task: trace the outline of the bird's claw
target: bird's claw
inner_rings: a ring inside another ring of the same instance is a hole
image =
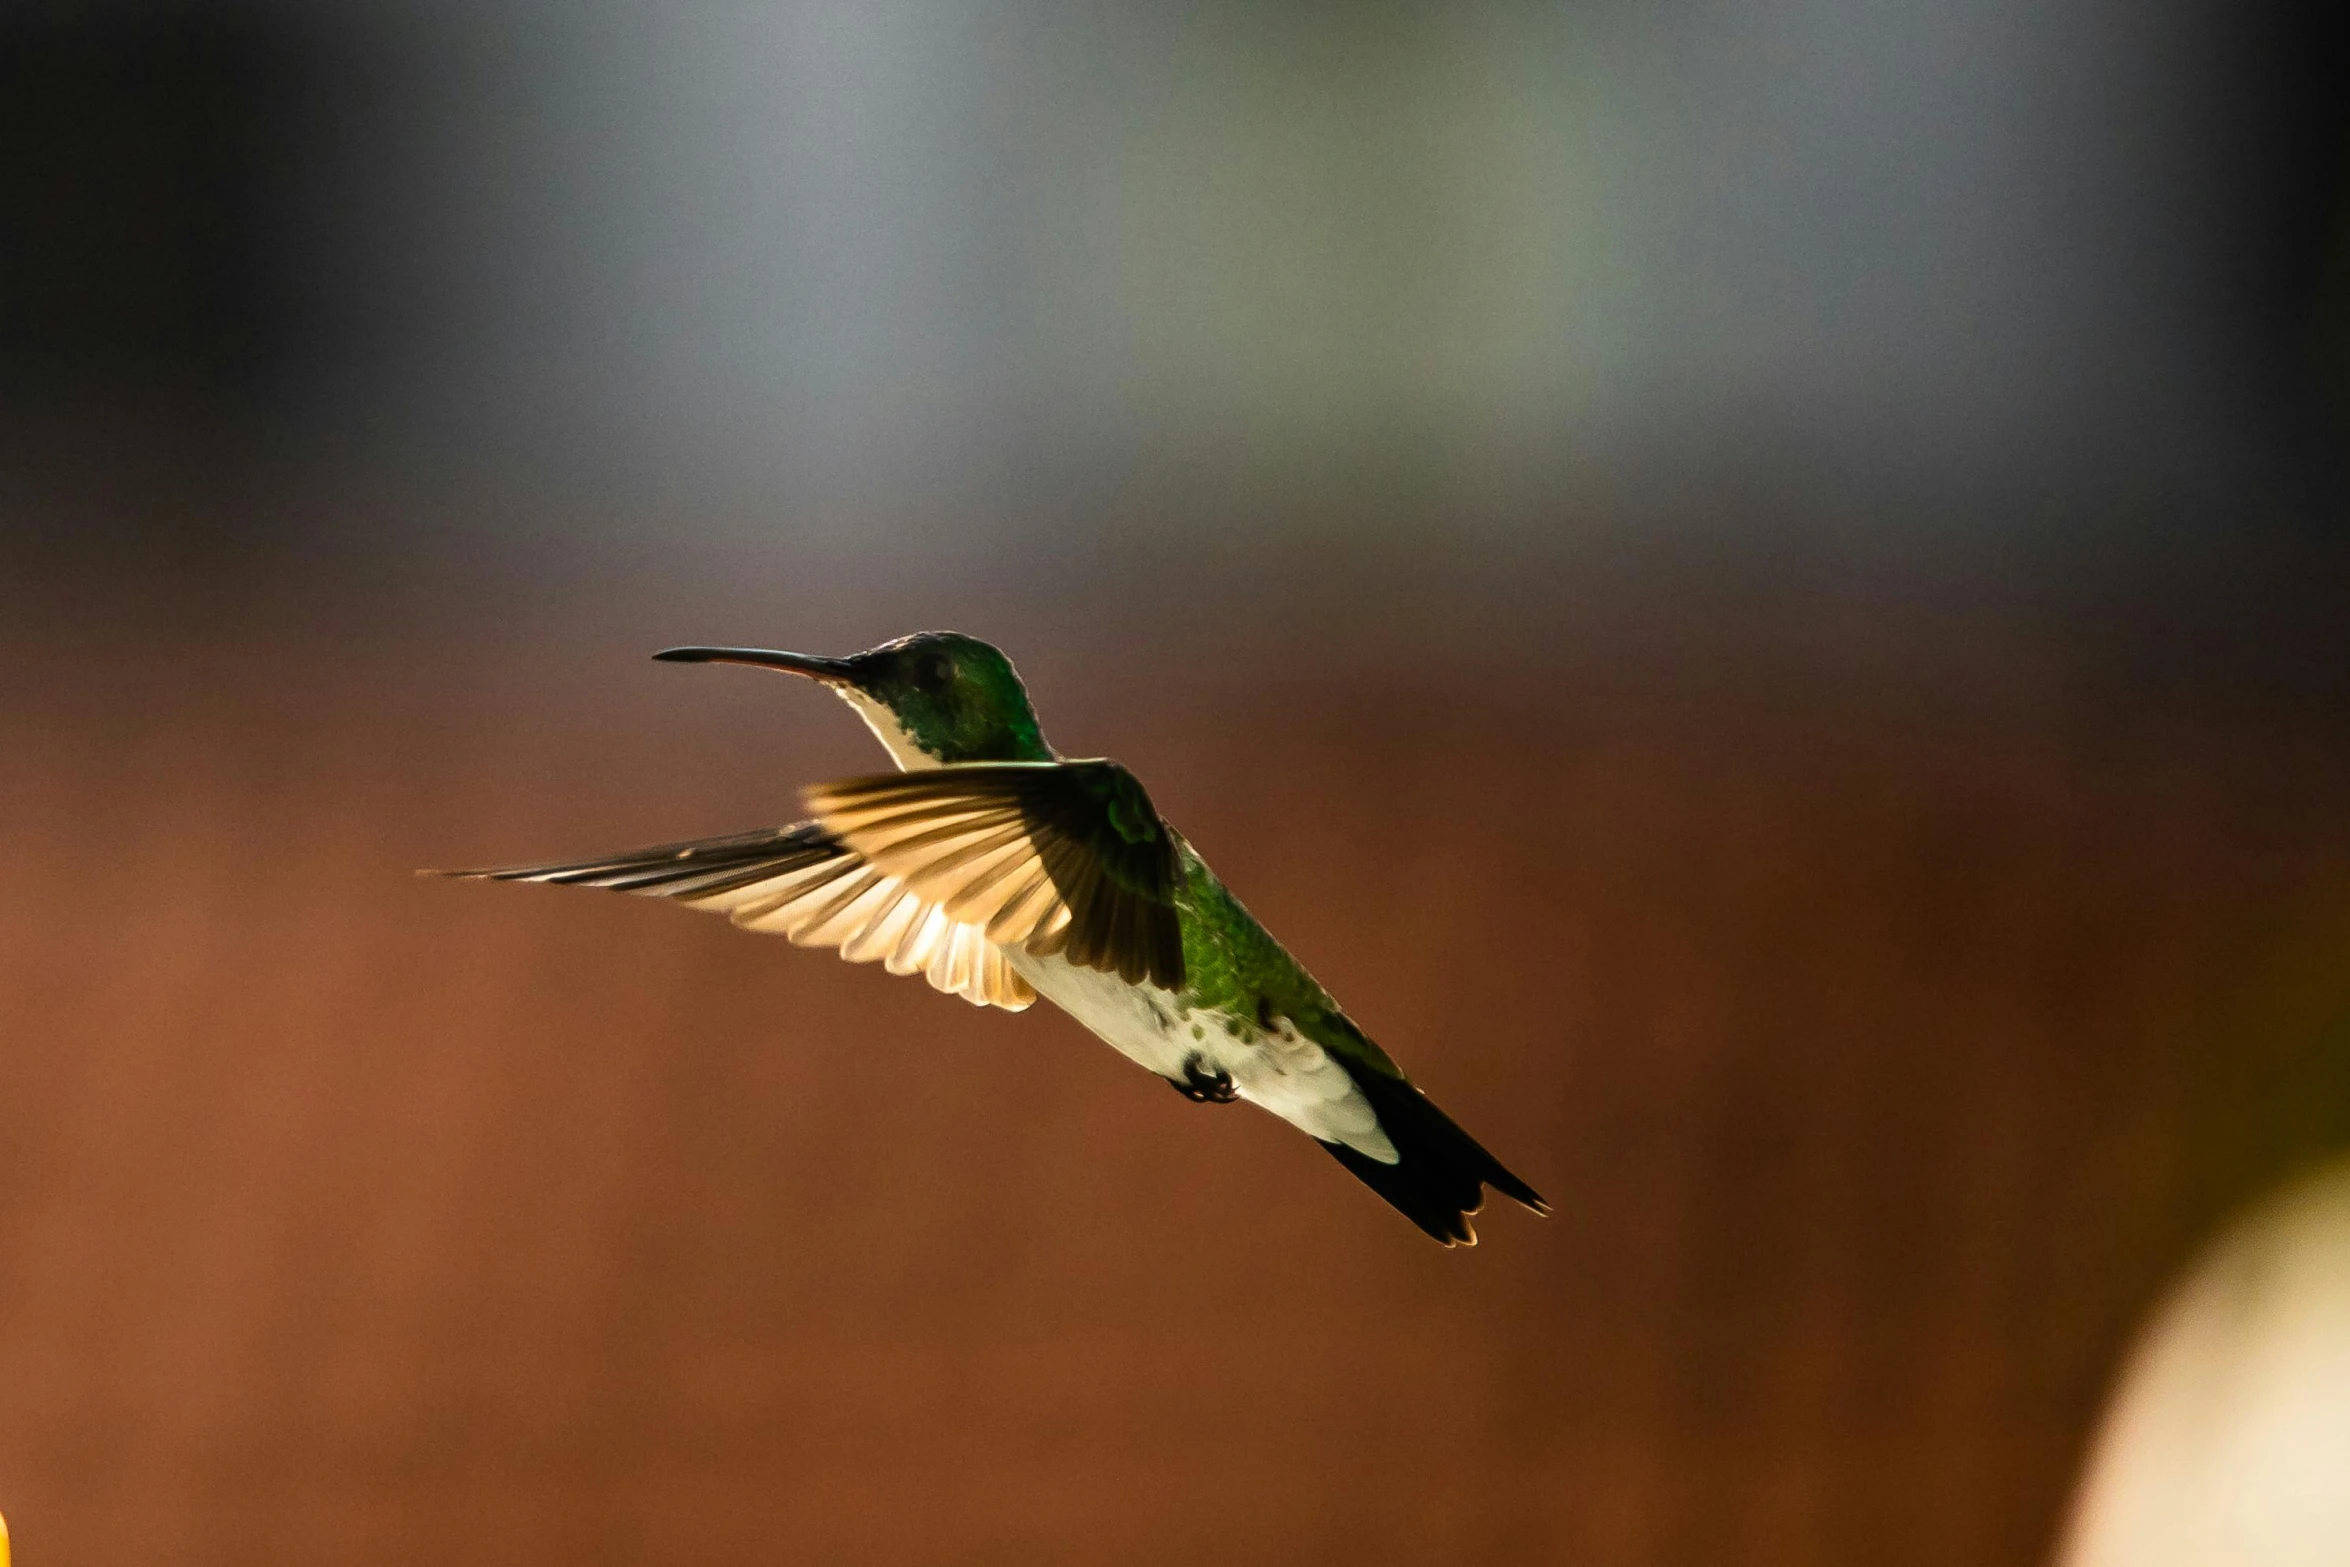
[[[1169,1079],[1175,1090],[1192,1102],[1223,1104],[1234,1102],[1237,1096],[1236,1086],[1229,1072],[1219,1067],[1210,1072],[1200,1057],[1194,1056],[1185,1061],[1183,1079]]]

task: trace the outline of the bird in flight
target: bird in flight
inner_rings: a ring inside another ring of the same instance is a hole
[[[1471,1244],[1486,1185],[1545,1215],[1545,1201],[1430,1102],[1230,892],[1187,841],[1159,816],[1140,781],[1113,760],[1064,758],[1049,747],[1012,662],[992,644],[952,632],[923,632],[844,658],[739,648],[679,647],[654,655],[663,661],[735,663],[798,674],[827,686],[860,714],[901,771],[814,785],[803,792],[810,819],[793,825],[561,863],[436,874],[610,888],[725,914],[737,925],[912,976],[974,1004],[1022,1011],[1041,995],[1195,1103],[1253,1102],[1305,1132],[1428,1235],[1447,1246]]]

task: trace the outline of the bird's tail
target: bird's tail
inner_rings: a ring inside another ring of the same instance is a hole
[[[1430,1236],[1446,1246],[1475,1245],[1476,1235],[1469,1218],[1481,1209],[1486,1185],[1545,1216],[1551,1208],[1532,1187],[1509,1171],[1407,1080],[1367,1071],[1354,1074],[1400,1158],[1391,1165],[1340,1143],[1322,1144],[1342,1164]]]

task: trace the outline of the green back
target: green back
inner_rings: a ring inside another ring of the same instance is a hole
[[[1363,1067],[1401,1081],[1403,1072],[1347,1017],[1332,998],[1230,892],[1191,846],[1182,843],[1184,876],[1176,897],[1182,926],[1187,987],[1181,999],[1189,1006],[1223,1013],[1243,1039],[1278,1028],[1278,1019],[1287,1018],[1304,1035],[1351,1067]]]

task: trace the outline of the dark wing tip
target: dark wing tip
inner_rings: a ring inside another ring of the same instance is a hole
[[[808,863],[844,854],[838,843],[810,822],[787,827],[758,829],[714,838],[667,843],[591,859],[528,865],[447,870],[428,869],[415,872],[419,878],[485,880],[591,886],[655,896],[709,895],[786,869],[796,863]]]
[[[435,868],[419,869],[413,873],[420,879],[479,880],[496,880],[507,881],[521,879],[538,874],[552,867],[486,867],[450,869]]]

